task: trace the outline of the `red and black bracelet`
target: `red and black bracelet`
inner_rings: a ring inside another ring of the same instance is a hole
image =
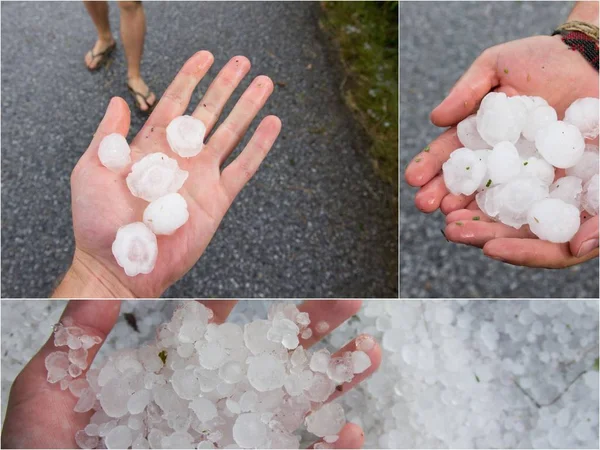
[[[598,71],[599,69],[598,27],[583,22],[575,21],[571,21],[560,26],[551,34],[554,35],[560,34],[564,43],[572,50],[581,53],[586,60]]]

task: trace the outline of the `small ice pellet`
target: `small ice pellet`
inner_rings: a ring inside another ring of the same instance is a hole
[[[580,178],[585,183],[593,177],[594,175],[599,173],[600,158],[597,147],[590,145],[586,145],[584,153],[576,165],[566,169],[566,175],[573,176]]]
[[[527,109],[523,101],[517,98],[509,98],[503,93],[491,92],[483,98],[476,116],[477,128],[480,135],[489,145],[493,146],[504,141],[508,141],[513,144],[517,142],[525,125],[527,114]]]
[[[482,139],[477,129],[476,116],[474,113],[473,115],[469,116],[457,124],[457,135],[459,140],[463,146],[469,149],[474,150],[491,149],[492,146]]]
[[[178,193],[171,193],[151,202],[144,211],[143,216],[143,221],[149,229],[157,235],[170,235],[187,222],[189,215],[187,203],[183,197]]]
[[[523,137],[530,141],[535,141],[536,132],[550,123],[558,120],[557,114],[554,108],[548,105],[542,105],[534,109],[528,113],[525,126],[522,131]]]
[[[359,374],[363,372],[368,369],[371,365],[371,361],[369,357],[365,352],[361,351],[355,351],[351,353],[353,373],[355,374]]]
[[[112,245],[112,252],[117,262],[124,270],[127,275],[131,277],[141,274],[149,274],[154,268],[158,253],[157,239],[153,232],[142,222],[136,222],[121,227],[117,232],[116,238]]]
[[[242,448],[259,448],[263,447],[267,439],[267,427],[261,420],[261,414],[257,413],[245,413],[238,416],[233,426],[233,437],[236,443]]]
[[[514,145],[507,141],[503,141],[495,145],[490,154],[487,162],[489,179],[491,179],[493,185],[505,183],[517,176],[518,176],[522,168],[522,163],[517,150]]]
[[[110,170],[117,172],[129,165],[131,163],[130,148],[125,138],[121,135],[117,133],[113,133],[104,137],[100,143],[98,151],[98,156],[102,164]]]
[[[310,360],[309,366],[312,371],[316,372],[325,373],[327,370],[331,357],[330,352],[325,349],[321,349],[321,350],[314,352]]]
[[[307,328],[301,332],[301,338],[305,340],[310,338],[311,337],[312,337],[313,332],[311,328]]]
[[[599,133],[599,128],[600,114],[599,110],[600,106],[600,102],[598,98],[590,97],[576,99],[567,109],[565,113],[564,121],[577,127],[585,139],[595,139]]]
[[[564,243],[570,241],[577,232],[580,225],[580,213],[578,208],[559,199],[547,198],[533,205],[528,214],[528,223],[531,231],[541,239],[556,243]]]
[[[374,348],[375,344],[375,341],[371,336],[367,335],[361,335],[356,338],[355,345],[356,343],[356,349],[365,352],[367,352]]]
[[[320,334],[326,333],[330,328],[328,322],[324,321],[320,321],[316,324],[315,329],[315,331]]]
[[[203,122],[200,120],[188,115],[177,117],[170,122],[166,130],[167,140],[172,150],[182,157],[188,158],[198,155],[202,150],[206,128]]]
[[[486,173],[486,165],[474,151],[467,148],[461,148],[452,152],[449,159],[442,166],[444,182],[449,191],[456,195],[460,194],[469,195],[476,191],[483,179]]]
[[[580,178],[573,176],[567,176],[559,179],[550,186],[550,191],[549,198],[556,198],[575,206],[579,209],[581,201],[580,196],[583,189],[583,184]]]
[[[524,161],[522,166],[521,175],[524,176],[534,177],[541,181],[548,186],[553,183],[555,175],[555,170],[553,166],[541,157],[537,157],[533,156]]]
[[[127,186],[132,194],[149,202],[156,200],[170,193],[176,192],[181,188],[188,177],[189,173],[179,168],[177,160],[173,159],[162,153],[158,152],[147,155],[132,166],[132,170],[126,179]]]
[[[339,404],[331,402],[324,405],[318,410],[308,415],[305,420],[308,431],[320,437],[337,435],[346,422],[343,408]]]
[[[600,182],[598,173],[596,174],[586,183],[583,188],[583,192],[581,204],[582,208],[587,212],[592,215],[598,215],[599,211],[599,186]]]
[[[568,123],[560,121],[550,123],[538,131],[536,135],[535,142],[537,148],[543,158],[555,167],[564,169],[575,166],[584,153],[585,143],[583,136],[577,127]]]

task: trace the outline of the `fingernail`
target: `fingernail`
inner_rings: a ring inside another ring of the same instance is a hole
[[[597,239],[590,239],[588,240],[583,242],[579,248],[579,249],[576,256],[581,257],[591,252],[597,248],[598,248],[599,244],[599,240]]]

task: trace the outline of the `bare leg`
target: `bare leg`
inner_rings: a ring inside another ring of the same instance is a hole
[[[111,33],[108,12],[108,3],[105,1],[84,1],[84,4],[97,30],[98,39],[93,48],[94,56],[104,51],[115,42]],[[85,64],[91,69],[96,68],[100,58],[93,58],[90,50],[85,56]]]
[[[146,29],[145,14],[141,2],[133,1],[118,1],[121,15],[121,35],[128,65],[128,85],[137,92],[145,95],[149,92],[149,88],[141,77],[140,68]],[[136,95],[136,101],[142,110],[147,110],[149,106],[153,105],[156,100],[155,94],[151,94],[145,101],[140,95]]]

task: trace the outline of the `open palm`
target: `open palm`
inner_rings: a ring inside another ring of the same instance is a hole
[[[77,413],[72,410],[78,400],[68,391],[62,391],[57,384],[49,384],[46,380],[46,371],[44,361],[47,355],[56,350],[52,336],[19,374],[12,385],[2,435],[2,448],[78,448],[73,435],[88,424],[93,411],[86,413]],[[303,312],[308,312],[311,318],[312,338],[302,341],[302,345],[307,348],[313,345],[360,310],[361,302],[356,300],[314,300],[305,302],[298,308]],[[114,325],[119,316],[120,300],[72,300],[67,305],[62,317],[72,317],[76,325],[92,335],[98,335],[104,339]],[[327,401],[331,401],[343,394],[371,375],[381,364],[381,348],[375,343],[374,347],[366,352],[370,358],[372,365],[364,372],[355,376],[351,382],[340,385]],[[363,441],[363,431],[356,425],[349,423],[341,430],[338,441],[333,445],[337,448],[361,448]],[[229,300],[201,301],[214,312],[214,323],[221,323],[225,321],[236,302]],[[327,321],[330,326],[328,331],[320,333],[312,326],[320,321]],[[338,350],[337,354],[357,349],[354,339]],[[88,352],[88,368],[93,360],[100,346],[94,346]]]
[[[149,118],[131,144],[132,165],[151,152],[162,152],[177,160],[180,168],[189,172],[189,176],[179,193],[184,197],[188,205],[189,221],[171,236],[158,236],[158,257],[155,268],[150,274],[127,277],[114,258],[111,249],[118,228],[129,223],[141,221],[147,202],[132,195],[124,181],[131,167],[115,174],[102,165],[97,155],[99,143],[106,134],[117,133],[127,136],[131,115],[125,101],[117,97],[112,100],[91,144],[74,169],[71,180],[73,218],[76,246],[74,264],[94,267],[94,271],[102,270],[101,278],[112,278],[112,284],[118,283],[134,297],[157,297],[171,284],[180,278],[194,265],[206,248],[235,197],[255,172],[278,136],[281,126],[280,120],[274,116],[267,116],[261,123],[246,147],[238,157],[222,171],[221,166],[239,143],[250,125],[273,91],[273,83],[266,75],[255,78],[228,116],[212,135],[201,153],[193,158],[183,158],[171,151],[166,138],[166,128],[171,120],[185,112],[196,86],[211,66],[214,57],[208,52],[202,50],[188,60],[173,81]],[[251,68],[247,58],[239,56],[231,59],[214,80],[192,115],[203,121],[210,133],[232,93]]]
[[[406,169],[405,177],[409,184],[420,188],[415,197],[416,206],[422,211],[429,213],[439,209],[447,215],[445,236],[452,241],[481,247],[486,255],[513,264],[540,267],[559,268],[579,263],[597,256],[598,217],[581,216],[583,223],[579,231],[569,244],[556,244],[537,239],[526,225],[518,230],[487,218],[478,208],[473,195],[453,195],[446,189],[441,172],[442,165],[453,151],[462,146],[457,136],[456,124],[476,111],[482,98],[490,91],[503,92],[509,96],[520,95],[542,96],[557,112],[559,117],[563,117],[566,109],[574,100],[584,97],[598,97],[598,74],[586,60],[563,44],[559,37],[536,36],[492,47],[483,52],[456,84],[446,98],[431,114],[431,121],[438,126],[451,126],[447,130],[414,158]],[[590,246],[585,242],[594,242],[597,250],[580,254]],[[565,173],[557,171],[559,177]]]

